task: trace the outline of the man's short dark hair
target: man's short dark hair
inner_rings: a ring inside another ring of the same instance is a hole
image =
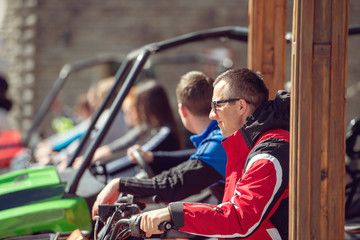
[[[240,69],[231,69],[219,75],[215,80],[214,85],[216,85],[219,81],[223,80],[228,83],[228,94],[227,98],[242,98],[246,100],[252,104],[257,108],[264,103],[268,101],[269,95],[269,91],[264,82],[262,77],[260,73],[246,68]]]
[[[213,89],[213,79],[205,74],[201,72],[197,71],[192,71],[185,74],[181,77],[176,89],[177,98],[178,102],[184,105],[192,114],[200,116],[209,115],[211,108],[211,104]]]

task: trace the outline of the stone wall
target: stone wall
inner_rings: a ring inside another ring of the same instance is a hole
[[[12,0],[7,2],[7,15],[2,32],[6,40],[6,57],[9,62],[9,69],[8,76],[11,83],[12,95],[16,103],[12,113],[16,120],[17,126],[24,130],[28,128],[32,118],[58,75],[61,68],[64,64],[97,56],[112,54],[125,55],[132,50],[149,43],[159,41],[195,31],[211,28],[236,25],[247,27],[247,1],[226,0],[221,2],[213,0],[192,1],[140,0],[125,1],[111,0],[107,1],[97,0],[78,1],[66,0],[59,1],[53,0]],[[66,84],[59,97],[68,104],[73,104],[80,92],[84,92],[90,84],[110,73],[105,71],[101,68],[94,68],[74,75]],[[169,52],[173,54],[195,52],[202,53],[208,46],[214,46],[219,43],[194,44],[191,47]],[[246,44],[243,44],[242,56],[241,65],[246,67]],[[172,71],[175,78],[186,72],[185,68],[182,72]],[[173,84],[169,87],[169,91],[174,91],[173,86],[178,79],[174,79]],[[234,52],[238,51],[235,47]]]
[[[14,120],[13,122],[15,127],[22,129],[23,126],[28,126],[31,122],[34,111],[33,102],[36,94],[34,90],[36,76],[35,72],[36,50],[36,32],[37,20],[36,11],[37,1],[30,0],[28,1],[8,1],[5,13],[6,13],[1,31],[1,34],[4,40],[4,46],[1,58],[6,60],[8,68],[6,73],[10,86],[9,90],[10,96],[14,103],[11,112]]]
[[[184,0],[178,1],[156,0],[88,0],[84,1],[62,0],[6,0],[6,17],[0,33],[4,40],[5,48],[2,54],[8,63],[8,75],[11,97],[16,102],[11,113],[17,128],[26,131],[30,125],[33,117],[51,87],[58,76],[60,70],[64,64],[100,56],[115,55],[124,56],[131,51],[146,44],[163,40],[191,32],[211,28],[227,26],[239,26],[248,27],[248,2],[244,0]],[[87,89],[94,82],[113,73],[105,65],[73,73],[59,95],[59,101],[71,108],[79,95]],[[204,53],[210,49],[222,46],[229,50],[235,67],[245,67],[247,55],[246,43],[230,41],[222,42],[213,40],[191,44],[166,52],[161,56],[177,56],[196,53]],[[201,64],[189,63],[187,64],[166,64],[154,67],[157,79],[165,85],[175,106],[174,90],[178,77],[189,70],[206,70]],[[359,36],[349,37],[349,61],[348,82],[349,86],[355,86],[359,78]],[[360,24],[360,1],[350,0],[350,25]],[[353,107],[359,100],[357,89],[349,99],[347,119],[358,115],[358,109]],[[57,114],[53,111],[45,120],[41,128],[44,135],[48,135],[51,131],[48,123]],[[292,10],[292,1],[288,0],[288,16],[287,29],[291,32]],[[290,69],[290,58],[287,58],[287,68]],[[290,46],[287,54],[290,56]]]

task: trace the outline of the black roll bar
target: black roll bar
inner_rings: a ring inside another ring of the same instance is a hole
[[[90,146],[85,150],[83,162],[76,173],[75,177],[71,181],[67,186],[66,192],[70,194],[75,194],[77,187],[82,176],[86,169],[90,164],[93,155],[96,149],[104,138],[117,114],[120,108],[122,103],[129,91],[131,87],[134,83],[138,75],[142,69],[145,64],[150,52],[146,49],[138,55],[139,56],[134,63],[130,71],[120,89],[113,103],[110,108],[110,114],[107,119],[103,128],[99,131],[97,133],[94,140],[90,144]],[[119,70],[116,75],[123,76],[125,67],[124,65],[128,65],[127,61],[121,65]],[[82,138],[82,143],[86,141],[85,136],[83,140]],[[76,159],[76,154],[74,154],[73,159]],[[87,132],[87,133],[91,131],[90,127]],[[116,82],[119,81],[116,76]],[[80,150],[80,145],[79,147],[77,150]]]
[[[96,110],[89,126],[84,136],[82,137],[79,145],[71,158],[68,163],[67,167],[73,166],[72,165],[76,158],[84,147],[90,136],[93,129],[94,129],[97,122],[101,115],[104,111],[110,101],[117,92],[117,90],[122,82],[124,75],[124,74],[129,67],[132,62],[126,59],[123,61],[114,77],[115,81],[113,85],[107,93],[99,108]]]
[[[125,73],[125,69],[124,64],[129,65],[134,59],[135,61],[125,79],[110,109],[110,114],[107,119],[103,128],[97,132],[95,137],[86,150],[84,154],[84,158],[82,163],[73,179],[70,180],[66,190],[67,194],[75,194],[80,180],[87,167],[89,166],[93,155],[96,149],[101,143],[109,129],[119,110],[124,99],[140,73],[150,55],[171,48],[183,45],[191,42],[207,40],[213,38],[227,38],[247,42],[248,29],[244,27],[222,27],[199,31],[183,35],[167,40],[149,44],[129,53],[126,58],[126,62],[121,65],[115,77],[115,81],[118,82],[118,78],[124,77]],[[82,142],[87,141],[86,137],[83,137]],[[77,152],[78,154],[81,150],[79,145]],[[72,161],[76,158],[77,154],[74,154]],[[87,133],[92,130],[89,128],[86,135],[91,135]],[[103,105],[107,103],[105,98]]]
[[[48,94],[36,114],[32,123],[31,127],[30,127],[22,141],[23,146],[28,147],[30,143],[32,137],[35,131],[44,118],[50,107],[55,98],[64,84],[68,79],[71,74],[72,73],[101,64],[108,63],[120,63],[123,61],[123,57],[117,56],[101,56],[94,58],[85,60],[77,61],[79,62],[65,64],[61,69],[58,76]]]

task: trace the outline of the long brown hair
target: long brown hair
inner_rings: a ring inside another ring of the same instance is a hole
[[[175,135],[178,140],[180,147],[182,148],[184,144],[183,139],[173,113],[167,94],[165,90],[159,83],[154,80],[148,80],[138,85],[137,94],[137,107],[139,114],[140,121],[146,124],[150,127],[156,128],[160,128],[163,126],[168,126]]]

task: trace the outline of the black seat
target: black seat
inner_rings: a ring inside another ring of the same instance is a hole
[[[358,144],[357,140],[360,135],[360,118],[356,118],[351,120],[346,133],[346,153],[347,157],[346,162],[346,172],[347,176],[346,191],[345,214],[346,218],[347,219],[360,216],[360,200],[359,193],[358,189],[360,185],[360,171],[359,164],[360,152]]]

